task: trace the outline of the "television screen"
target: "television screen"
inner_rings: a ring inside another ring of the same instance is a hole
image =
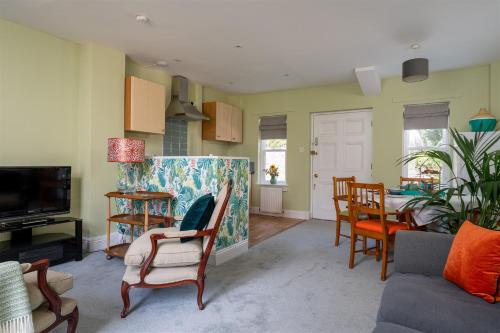
[[[71,167],[0,167],[0,220],[5,220],[69,213],[70,208],[71,186]]]

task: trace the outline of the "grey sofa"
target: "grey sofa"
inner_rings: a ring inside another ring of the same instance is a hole
[[[480,298],[470,295],[452,283],[441,277],[453,239],[451,235],[426,232],[410,231],[401,231],[396,234],[395,251],[395,271],[387,281],[382,297],[377,319],[377,324],[374,333],[409,333],[414,332],[465,333],[500,332],[500,303],[491,304]]]

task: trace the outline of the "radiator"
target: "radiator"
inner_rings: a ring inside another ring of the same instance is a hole
[[[282,212],[282,188],[280,187],[261,186],[260,191],[260,212],[274,213],[281,214]]]

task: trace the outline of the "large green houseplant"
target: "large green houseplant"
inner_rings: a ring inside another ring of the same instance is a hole
[[[449,151],[435,150],[428,150],[412,153],[401,158],[397,163],[402,164],[407,164],[415,160],[421,161],[426,159],[448,167],[452,175],[448,183],[435,192],[416,197],[409,201],[405,208],[412,208],[418,210],[422,207],[433,207],[432,221],[447,229],[451,233],[455,234],[465,220],[470,220],[481,226],[489,229],[500,230],[500,151],[491,151],[491,149],[500,139],[500,135],[494,135],[490,132],[477,132],[472,140],[452,128],[449,132],[454,143],[449,145]],[[453,168],[454,160],[452,152],[461,160],[467,176],[463,178],[453,172],[457,169]],[[449,201],[455,196],[460,200],[460,207],[455,208]]]

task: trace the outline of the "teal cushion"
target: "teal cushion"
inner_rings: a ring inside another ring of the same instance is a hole
[[[215,206],[214,198],[211,194],[207,194],[197,199],[191,206],[185,215],[181,223],[180,227],[180,231],[193,230],[203,230],[206,226],[210,219]],[[182,243],[187,242],[194,238],[182,238],[181,241]]]

